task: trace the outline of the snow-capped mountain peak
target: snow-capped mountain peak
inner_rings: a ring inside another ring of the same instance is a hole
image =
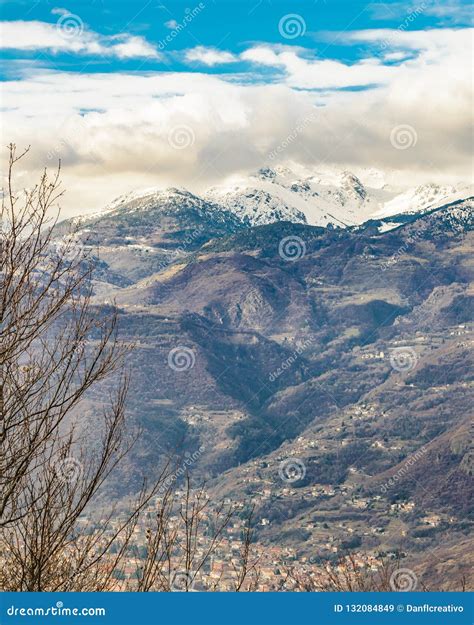
[[[187,200],[198,197],[183,187],[172,187],[166,188],[153,187],[145,189],[134,191],[118,197],[109,204],[104,210],[104,212],[120,209],[122,207],[128,206],[132,203],[137,202],[142,208],[148,199],[151,202],[155,201],[163,202],[171,200]]]
[[[246,218],[253,226],[285,220],[319,226],[342,226],[359,225],[371,219],[381,219],[398,214],[423,212],[472,195],[472,186],[443,186],[432,183],[405,190],[393,189],[386,185],[383,173],[373,169],[365,171],[363,177],[346,170],[310,171],[299,168],[296,172],[286,167],[263,167],[230,187],[225,185],[211,189],[205,196],[242,218]]]
[[[262,225],[280,221],[290,221],[296,223],[307,223],[305,214],[299,207],[297,202],[290,202],[275,185],[275,189],[252,187],[237,188],[229,190],[217,189],[211,189],[206,195],[207,200],[214,202],[237,215],[240,219],[249,221],[250,225]],[[286,194],[292,193],[287,191]]]
[[[339,227],[359,225],[369,220],[386,220],[391,216],[423,212],[473,196],[472,186],[463,185],[457,187],[430,183],[399,191],[386,186],[383,173],[373,169],[358,175],[346,170],[311,171],[302,167],[290,168],[281,166],[271,167],[266,166],[229,184],[214,187],[199,196],[182,187],[159,188],[153,187],[128,193],[117,198],[99,213],[86,216],[87,220],[111,214],[161,210],[171,211],[190,208],[197,211],[213,212],[218,220],[230,214],[244,225],[263,225],[281,221],[321,226],[333,225]],[[380,228],[390,229],[391,225],[387,223]],[[76,218],[79,222],[84,218]]]
[[[231,188],[224,186],[212,188],[205,196],[242,217],[246,217],[254,226],[284,220],[322,226],[330,224],[341,226],[364,222],[379,207],[378,202],[371,197],[360,179],[352,173],[347,171],[339,172],[329,178],[319,174],[306,176],[298,175],[288,168],[274,168],[264,167]]]
[[[344,171],[342,176],[341,183],[341,187],[348,195],[360,200],[363,201],[367,198],[367,192],[364,186],[358,177],[348,171]]]
[[[414,188],[409,189],[386,202],[374,216],[376,218],[381,218],[396,214],[424,212],[458,200],[466,198],[472,195],[474,190],[472,185],[464,185],[457,187],[452,185],[446,186],[442,186],[435,183],[428,183]]]

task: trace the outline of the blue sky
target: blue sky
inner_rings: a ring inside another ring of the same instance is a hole
[[[220,180],[267,163],[269,154],[299,127],[297,138],[278,160],[301,162],[310,167],[376,168],[414,182],[427,178],[449,181],[469,177],[472,163],[469,158],[472,116],[472,55],[471,4],[463,1],[366,2],[337,0],[227,0],[143,0],[77,0],[69,3],[58,0],[1,2],[2,65],[2,114],[15,142],[32,144],[31,171],[61,157],[65,178],[72,192],[67,210],[79,210],[76,190],[81,189],[81,200],[89,211],[123,191],[150,183],[183,184],[199,190]],[[398,126],[410,128],[415,139],[411,150],[394,150],[387,138]],[[173,132],[182,134],[183,128],[191,143],[184,151],[170,141]]]
[[[250,45],[262,42],[302,47],[320,58],[336,58],[348,62],[355,61],[371,50],[369,45],[346,45],[341,33],[367,29],[397,29],[401,27],[408,32],[420,29],[469,26],[472,19],[472,4],[461,0],[442,2],[427,0],[423,2],[362,2],[358,0],[207,0],[202,1],[204,8],[170,43],[165,43],[172,30],[172,22],[182,23],[188,13],[200,3],[194,0],[149,0],[137,2],[128,0],[76,0],[70,3],[52,0],[15,0],[1,2],[3,20],[39,21],[55,25],[58,20],[58,9],[64,9],[80,19],[83,28],[104,36],[113,37],[126,34],[143,38],[158,49],[165,42],[163,58],[143,57],[129,59],[105,58],[84,52],[79,57],[71,52],[52,51],[45,48],[34,50],[4,50],[4,59],[31,59],[59,70],[96,72],[141,71],[201,71],[198,64],[184,63],[181,54],[184,50],[198,46],[211,46],[237,54]],[[294,39],[283,39],[278,29],[279,21],[284,15],[300,15],[305,22],[305,32]],[[245,63],[224,67],[207,67],[210,73],[243,71]],[[4,73],[8,68],[3,64]]]

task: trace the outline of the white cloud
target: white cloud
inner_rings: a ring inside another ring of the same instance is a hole
[[[60,8],[54,11],[61,16],[56,24],[37,21],[6,21],[0,22],[0,48],[25,51],[36,51],[47,50],[54,53],[67,52],[82,54],[110,56],[120,58],[134,58],[151,57],[156,58],[160,56],[155,47],[141,37],[124,34],[109,36],[105,36],[87,29],[79,16],[66,12]]]
[[[341,40],[348,42],[366,42],[379,43],[384,42],[387,44],[405,49],[409,49],[423,51],[431,50],[435,51],[439,54],[441,50],[456,51],[461,47],[472,42],[472,38],[473,30],[468,28],[460,29],[442,28],[444,29],[413,30],[397,29],[370,29],[359,31],[346,32],[341,34]]]
[[[176,29],[178,27],[178,23],[176,20],[172,19],[164,23],[165,27],[172,30]]]
[[[431,0],[431,2],[427,2],[428,5],[425,11],[427,15],[431,15],[440,18],[441,23],[450,24],[468,24],[472,25],[473,19],[472,4],[469,2],[465,3],[454,0],[444,0],[442,4],[437,0]]]
[[[71,12],[64,8],[56,7],[51,10],[51,14],[56,15],[66,15],[71,14],[69,13]]]
[[[127,36],[123,42],[119,43],[114,43],[111,47],[112,53],[119,58],[125,59],[126,58],[138,58],[151,57],[156,58],[160,56],[154,47],[152,46],[141,37],[137,36]]]
[[[383,55],[384,62],[385,61],[399,61],[403,60],[407,58],[407,53],[405,52],[400,51],[398,52],[391,52]]]
[[[349,64],[332,60],[318,60],[312,61],[301,57],[291,51],[276,52],[268,47],[261,46],[248,50],[241,55],[243,59],[259,64],[283,69],[287,74],[286,83],[292,87],[309,89],[314,88],[322,89],[366,86],[367,85],[388,83],[395,70],[390,66],[384,65],[376,59],[365,59],[357,63]]]
[[[372,46],[372,50],[367,52],[367,57],[355,63],[345,63],[339,60],[323,59],[310,59],[287,49],[278,50],[270,46],[261,45],[247,50],[241,55],[241,59],[265,66],[277,68],[286,73],[286,83],[292,87],[309,89],[313,88],[324,89],[367,86],[372,85],[388,85],[398,81],[402,75],[416,73],[422,81],[432,73],[437,73],[442,66],[446,66],[457,75],[462,73],[469,82],[472,64],[470,58],[473,42],[472,29],[437,29],[422,31],[408,31],[388,29],[373,29],[369,30],[341,33],[340,42],[348,44],[364,44]],[[406,62],[400,66],[386,65],[383,60],[402,60],[404,57]],[[322,39],[335,36],[326,34],[319,37]]]
[[[444,0],[441,2],[438,0],[413,0],[411,1],[406,1],[376,2],[368,4],[366,8],[370,11],[372,19],[387,20],[400,19],[402,24],[408,17],[412,22],[412,18],[422,14],[438,18],[439,23],[446,25],[460,24],[467,25],[471,25],[473,20],[472,7],[471,3],[460,0]]]
[[[188,62],[196,62],[208,66],[212,66],[237,62],[239,59],[232,53],[214,48],[202,46],[197,46],[197,47],[190,49],[185,52],[185,60]]]
[[[408,184],[431,180],[451,182],[470,177],[472,101],[470,42],[472,33],[466,30],[445,30],[406,33],[381,29],[344,34],[346,43],[371,47],[382,56],[409,50],[409,57],[387,67],[375,56],[356,63],[309,58],[307,53],[256,45],[240,57],[254,63],[251,74],[225,76],[204,73],[80,74],[40,71],[23,80],[10,80],[3,84],[4,125],[11,130],[7,139],[34,146],[30,162],[37,169],[62,157],[67,209],[71,212],[95,210],[122,192],[141,186],[184,185],[198,192],[230,175],[262,166],[269,156],[300,125],[297,137],[278,158],[317,168],[323,163],[344,167],[375,167],[394,172],[398,182]],[[395,150],[389,141],[393,127],[404,124],[415,128],[419,141],[410,150]],[[191,127],[195,140],[189,148],[176,151],[167,140],[171,129],[181,126]],[[263,75],[271,66],[277,70],[270,85],[263,82]],[[259,85],[248,81],[264,66]],[[367,87],[377,81],[378,88]],[[300,124],[309,117],[313,122]]]
[[[272,66],[276,66],[281,65],[278,54],[269,46],[265,46],[261,46],[253,47],[243,52],[241,55],[242,60],[248,61],[263,65]]]

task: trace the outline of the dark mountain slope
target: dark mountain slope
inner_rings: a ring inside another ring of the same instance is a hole
[[[374,552],[398,549],[420,554],[441,540],[452,546],[468,529],[472,450],[465,443],[473,386],[472,367],[472,201],[466,201],[408,218],[399,228],[381,234],[373,222],[354,229],[326,229],[282,222],[250,228],[191,198],[174,195],[173,204],[124,205],[84,226],[94,231],[94,244],[105,243],[95,284],[97,306],[114,299],[119,307],[122,338],[137,345],[129,360],[133,372],[130,396],[131,427],[143,432],[129,459],[126,473],[134,478],[142,471],[151,476],[158,470],[166,450],[189,451],[204,448],[192,468],[194,474],[212,479],[213,492],[254,499],[258,517],[270,521],[259,528],[259,540],[292,544],[303,554],[334,558],[355,536],[360,549]],[[304,476],[295,483],[282,480],[279,470],[282,462],[295,457],[304,463]],[[427,450],[395,484],[392,480],[424,446]],[[290,237],[297,258],[289,258],[281,244]],[[176,349],[182,355],[183,367],[173,361]],[[94,397],[86,419],[93,420]],[[189,236],[201,224],[202,236]]]

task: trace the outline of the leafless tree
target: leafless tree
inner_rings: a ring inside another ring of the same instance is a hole
[[[209,498],[203,485],[193,489],[189,475],[185,479],[183,490],[177,494],[167,491],[160,500],[159,510],[147,530],[146,557],[137,565],[136,588],[140,591],[166,591],[219,590],[225,573],[232,575],[231,582],[234,590],[241,590],[247,580],[249,590],[251,585],[250,578],[257,573],[256,559],[251,561],[252,519],[251,513],[247,516],[239,561],[237,565],[229,558],[221,558],[228,563],[228,570],[212,580],[209,574],[204,574],[205,568],[211,573],[214,557],[220,552],[225,530],[231,521],[238,518],[235,504],[213,503]]]
[[[372,558],[370,562],[355,556],[353,553],[341,558],[334,564],[330,563],[309,574],[297,566],[287,569],[286,587],[294,591],[313,592],[390,592],[396,590],[393,581],[397,576],[397,571],[406,571],[401,566],[400,557],[391,558],[387,557]],[[423,585],[419,590],[427,590]]]
[[[123,351],[116,338],[116,317],[114,313],[99,320],[92,313],[90,279],[92,267],[76,244],[74,233],[58,242],[53,239],[53,231],[59,213],[49,215],[62,194],[59,181],[59,169],[51,179],[45,170],[38,184],[29,190],[17,194],[13,186],[13,169],[26,152],[17,155],[15,147],[10,145],[8,185],[2,201],[0,312],[1,333],[0,350],[1,465],[0,469],[0,524],[5,528],[28,514],[30,503],[47,496],[47,486],[40,478],[45,467],[51,471],[53,461],[61,462],[74,443],[72,429],[64,437],[62,427],[91,386],[103,380],[121,366]],[[122,378],[110,411],[103,417],[105,449],[99,472],[90,483],[89,491],[94,491],[119,455],[118,444],[122,431],[127,380]]]
[[[96,503],[102,487],[133,443],[126,432],[125,413],[128,379],[123,367],[125,347],[117,338],[117,314],[112,306],[105,314],[91,304],[93,263],[87,257],[77,231],[72,229],[58,238],[59,201],[62,195],[58,169],[51,178],[45,170],[36,186],[19,193],[14,186],[14,170],[29,150],[20,153],[10,144],[7,186],[3,193],[1,222],[0,347],[0,586],[7,591],[97,591],[128,588],[141,591],[156,590],[191,589],[204,566],[214,553],[234,511],[221,504],[210,508],[204,488],[193,490],[188,477],[181,498],[176,496],[171,462],[165,462],[162,472],[151,485],[144,482],[138,496],[123,509],[113,507],[107,512],[84,515]],[[147,555],[139,564],[135,581],[122,583],[125,568],[136,559],[135,533],[139,530],[152,501],[156,504],[156,518],[146,534]],[[84,421],[81,409],[89,391],[98,386],[109,393],[102,412],[94,415],[93,433]],[[240,587],[247,574],[240,573]]]
[[[0,310],[1,331],[0,352],[0,520],[2,557],[7,587],[17,590],[43,590],[65,585],[58,572],[74,560],[68,557],[81,543],[74,543],[78,520],[129,447],[124,436],[124,412],[128,383],[127,377],[122,373],[124,349],[118,340],[116,330],[117,316],[113,310],[107,315],[98,315],[91,305],[91,266],[73,232],[57,240],[54,231],[59,215],[56,205],[62,194],[58,169],[51,179],[44,171],[38,184],[28,190],[19,192],[14,189],[14,169],[28,151],[18,154],[15,147],[10,144],[7,184],[2,203]],[[115,384],[102,414],[96,415],[93,436],[88,435],[85,426],[78,417],[81,403],[90,388],[115,374]]]
[[[235,583],[234,590],[237,592],[244,590],[248,592],[257,590],[259,585],[260,577],[260,567],[259,569],[260,556],[253,554],[252,547],[254,536],[253,518],[254,516],[255,506],[252,505],[245,520],[245,526],[242,533],[241,546],[238,563],[233,565],[235,576]]]

